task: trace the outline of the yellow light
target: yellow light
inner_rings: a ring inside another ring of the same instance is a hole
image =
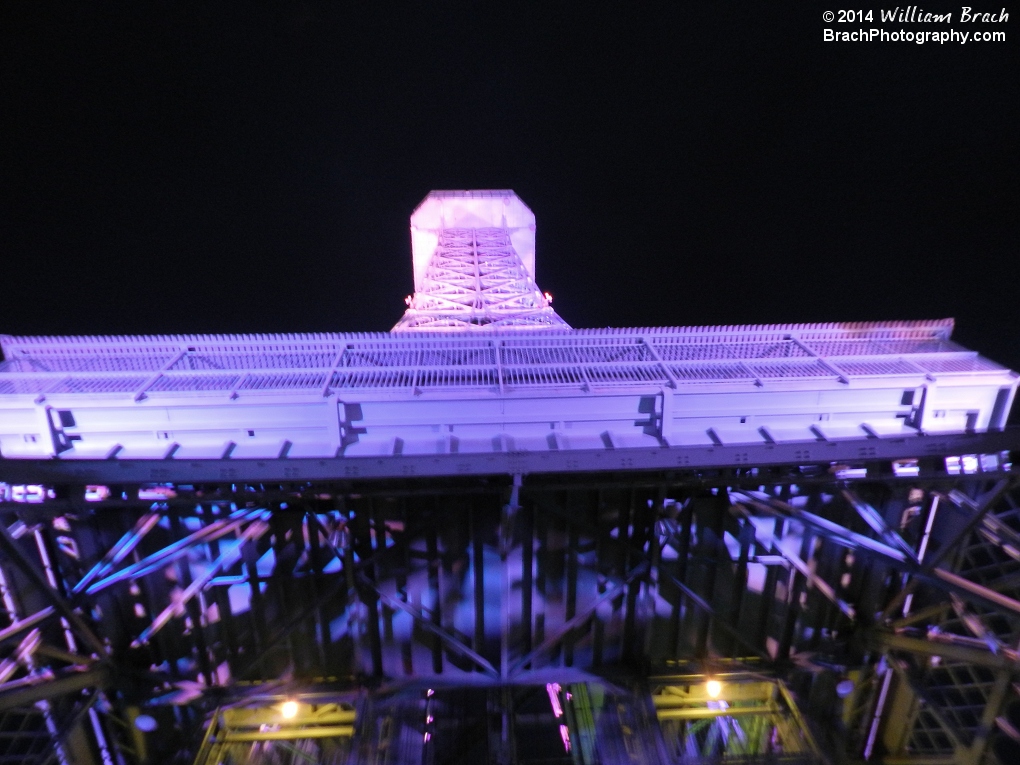
[[[281,708],[281,713],[284,718],[291,719],[297,715],[298,709],[297,701],[289,700],[284,702]]]
[[[722,689],[722,683],[713,679],[706,682],[706,690],[709,696],[714,699],[718,698]]]

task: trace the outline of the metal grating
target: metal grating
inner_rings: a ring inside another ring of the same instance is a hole
[[[261,374],[248,374],[237,389],[241,390],[290,390],[305,389],[314,390],[321,389],[326,380],[326,373],[307,373]]]
[[[396,349],[355,348],[346,350],[342,356],[340,366],[345,367],[400,367],[416,365],[419,353],[417,349],[406,348]]]
[[[31,765],[44,762],[52,751],[52,743],[50,735],[46,728],[43,715],[35,710],[24,709],[8,711],[0,716],[0,763],[18,763],[18,765]]]
[[[52,377],[43,378],[33,377],[13,377],[6,379],[0,379],[0,394],[33,394],[41,392],[49,386],[53,384],[54,380]]]
[[[670,364],[668,367],[673,376],[681,382],[699,383],[720,382],[737,382],[744,381],[753,382],[756,378],[752,376],[746,367],[738,363],[720,363],[716,364]]]
[[[71,356],[19,357],[4,363],[0,368],[0,372],[111,372],[156,371],[173,358],[171,355],[127,355],[109,356],[99,354],[85,357]]]
[[[397,370],[387,371],[382,370],[378,371],[363,371],[337,372],[331,377],[330,387],[340,389],[394,388],[409,387],[413,384],[414,375],[412,371],[404,370]]]
[[[995,675],[991,670],[973,665],[943,661],[936,667],[932,667],[924,674],[922,682],[932,703],[937,706],[942,714],[965,744],[970,744],[977,730],[995,680]],[[925,739],[932,740],[930,729],[922,728],[921,745]]]
[[[952,358],[938,358],[926,357],[915,362],[932,373],[968,373],[988,371],[1000,371],[1005,368],[988,359],[975,355],[971,356]]]
[[[865,339],[836,339],[834,340],[815,340],[804,342],[810,350],[820,356],[851,356],[889,354],[895,352],[889,347],[889,344]],[[916,341],[906,341],[906,345],[910,345]],[[899,353],[911,352],[907,350],[897,351]]]
[[[789,379],[827,377],[834,377],[835,373],[819,360],[807,360],[805,361],[794,361],[769,363],[763,362],[748,362],[748,368],[759,377],[766,378],[782,378]]]
[[[658,364],[628,364],[624,365],[617,365],[589,366],[585,367],[585,374],[594,384],[602,384],[665,383],[669,381]]]
[[[419,371],[416,384],[420,387],[490,387],[499,385],[495,369],[487,368],[430,369],[426,368]]]
[[[54,393],[128,393],[139,389],[145,384],[147,377],[93,377],[87,378],[71,377],[64,380],[49,392]]]
[[[508,367],[503,370],[504,380],[509,384],[517,386],[532,385],[563,386],[567,385],[572,386],[584,385],[586,381],[578,367],[550,367]]]
[[[851,358],[840,358],[838,359],[829,359],[839,370],[851,376],[919,375],[918,367],[900,358],[893,358],[886,360],[866,360]]]
[[[560,345],[542,345],[502,348],[503,363],[511,365],[546,364],[592,363],[634,361],[648,361],[654,359],[647,347],[642,344],[624,345],[588,345],[567,347]]]
[[[187,353],[173,364],[171,370],[236,370],[259,369],[330,368],[336,354],[324,351],[316,353],[299,353],[220,354],[206,353]]]
[[[928,338],[901,338],[899,339],[882,339],[881,344],[891,353],[907,353],[911,354],[922,353],[935,353],[954,352],[964,350],[962,347],[946,339]]]
[[[426,347],[422,349],[418,363],[422,366],[433,366],[490,365],[496,363],[495,349],[490,346],[485,347],[447,348]]]
[[[234,389],[241,378],[239,374],[205,375],[194,375],[178,374],[176,375],[163,375],[147,390],[155,392],[196,391],[226,391]]]
[[[791,341],[777,342],[741,343],[660,344],[656,342],[655,349],[665,361],[695,361],[723,359],[750,359],[804,357],[810,356],[803,348]]]

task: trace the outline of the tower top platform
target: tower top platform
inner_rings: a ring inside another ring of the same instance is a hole
[[[442,229],[504,228],[508,230],[514,249],[531,279],[535,281],[535,245],[536,217],[528,206],[511,190],[432,190],[417,207],[410,218],[415,291],[422,289],[425,273],[436,246],[434,239]]]
[[[551,307],[551,296],[538,288],[535,275],[535,216],[516,194],[509,190],[485,190],[459,191],[431,191],[410,217],[415,294],[407,298],[408,310],[392,331],[422,330],[436,332],[480,331],[552,328],[569,328]]]

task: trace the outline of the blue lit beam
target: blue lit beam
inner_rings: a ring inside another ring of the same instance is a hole
[[[76,594],[86,589],[96,578],[109,572],[128,555],[132,552],[150,530],[158,523],[162,516],[158,513],[147,513],[138,520],[133,529],[123,536],[108,552],[72,589],[72,593]]]
[[[195,595],[206,587],[219,571],[230,567],[241,558],[243,544],[256,540],[269,530],[269,525],[264,519],[251,523],[240,536],[239,543],[221,554],[212,564],[203,575],[193,581],[186,590],[159,614],[148,627],[130,644],[135,648],[147,643],[151,637],[169,622],[172,617],[183,615],[185,606]],[[263,511],[263,518],[269,517],[268,511]]]
[[[264,511],[247,508],[232,513],[228,518],[216,520],[180,540],[133,564],[90,585],[85,591],[91,595],[121,581],[138,578],[161,568],[187,554],[192,546],[221,538],[241,528],[246,521],[257,519]]]

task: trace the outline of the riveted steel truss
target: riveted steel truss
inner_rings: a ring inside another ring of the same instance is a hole
[[[651,762],[726,762],[767,756],[793,762],[953,762],[1007,765],[1015,740],[1020,641],[1020,485],[1008,451],[984,460],[928,462],[908,474],[885,462],[724,468],[264,483],[50,486],[17,494],[38,500],[0,506],[0,762],[144,763],[162,759],[282,762],[455,761],[455,751],[475,751],[480,761],[611,761],[610,752]],[[307,706],[293,724],[279,717],[280,704],[291,698]],[[711,676],[724,684],[719,699],[706,697],[703,682]]]

